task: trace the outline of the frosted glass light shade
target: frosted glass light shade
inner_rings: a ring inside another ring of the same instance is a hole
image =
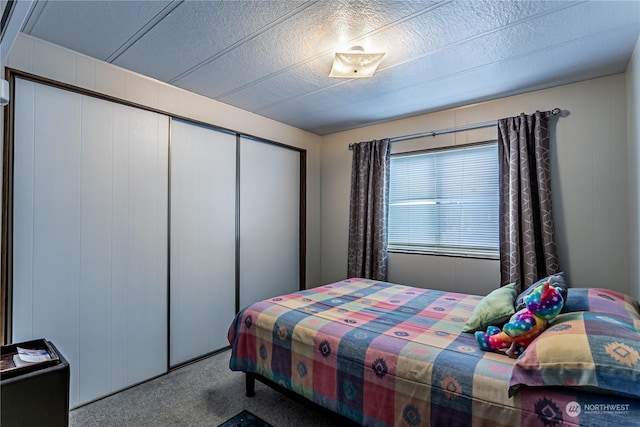
[[[337,78],[367,78],[373,76],[385,54],[386,53],[366,53],[362,51],[354,51],[340,53],[336,52],[332,68],[329,76]]]

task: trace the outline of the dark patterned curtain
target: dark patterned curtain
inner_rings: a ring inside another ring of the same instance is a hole
[[[506,118],[498,121],[498,135],[500,183],[500,248],[501,284],[515,283],[519,293],[541,278],[558,272],[557,252],[555,243],[551,196],[549,138],[549,124],[550,112],[538,112],[529,116],[522,114],[517,117]]]
[[[348,277],[359,277],[377,280],[385,281],[387,277],[387,228],[390,161],[390,139],[384,139],[358,143],[352,145],[352,163],[350,209],[348,260]]]

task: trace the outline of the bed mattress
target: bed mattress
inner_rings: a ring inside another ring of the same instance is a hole
[[[258,374],[362,425],[371,426],[511,426],[610,425],[612,421],[628,423],[630,411],[636,409],[638,401],[561,387],[522,387],[513,397],[509,397],[509,384],[514,360],[503,354],[480,351],[473,334],[460,332],[483,297],[360,279],[351,279],[258,302],[239,312],[230,327],[228,337],[232,348],[230,369]],[[597,405],[630,405],[617,411],[584,411]]]

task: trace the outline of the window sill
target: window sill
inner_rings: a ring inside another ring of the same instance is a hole
[[[431,251],[423,249],[392,248],[388,248],[388,252],[391,253],[403,254],[420,255],[438,256],[449,257],[471,259],[495,260],[499,260],[499,255],[488,254],[484,253],[462,253],[458,252],[436,251]]]

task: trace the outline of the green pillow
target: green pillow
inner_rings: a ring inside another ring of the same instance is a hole
[[[516,284],[512,283],[499,288],[493,291],[483,298],[475,308],[470,318],[462,330],[462,332],[467,332],[472,333],[480,330],[484,331],[489,325],[501,326],[515,313],[514,302],[517,295],[515,285]]]

